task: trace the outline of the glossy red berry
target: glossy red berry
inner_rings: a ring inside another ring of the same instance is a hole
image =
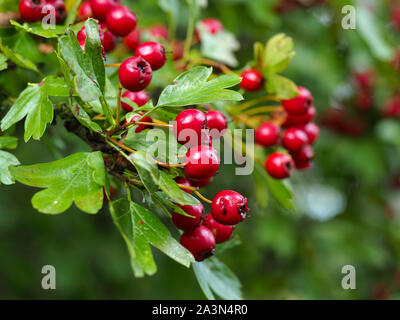
[[[80,6],[78,10],[78,16],[81,21],[85,20],[91,17],[93,17],[93,12],[90,3],[90,1],[84,1]]]
[[[316,114],[316,110],[314,106],[311,106],[304,115],[293,115],[288,113],[286,114],[286,118],[282,126],[286,127],[295,126],[302,126],[310,122],[315,118]]]
[[[247,200],[244,196],[237,192],[230,190],[224,190],[217,193],[213,200],[211,204],[211,213],[216,222],[225,225],[233,225],[237,224],[245,219],[249,210],[247,206]]]
[[[133,31],[128,34],[128,35],[124,37],[123,41],[127,48],[128,48],[133,51],[135,51],[140,42],[141,35],[139,30],[133,30]]]
[[[216,242],[213,234],[206,226],[200,226],[196,228],[185,232],[181,237],[180,241],[181,245],[191,252],[194,257],[196,261],[202,261],[210,257],[214,254]]]
[[[123,0],[90,0],[90,3],[94,17],[99,20],[101,21],[105,21],[106,17],[110,10],[119,5],[122,1]]]
[[[315,155],[313,149],[310,145],[306,145],[297,153],[293,153],[292,156],[293,159],[297,169],[304,169],[309,168],[310,164],[310,163],[314,158]]]
[[[187,109],[178,114],[174,123],[174,133],[177,140],[180,144],[184,145],[188,148],[198,145],[203,144],[208,144],[209,140],[207,139],[208,135],[203,129],[207,129],[206,118],[205,114],[199,110],[193,109]]]
[[[119,78],[120,82],[125,89],[136,92],[143,90],[149,85],[152,79],[152,70],[150,64],[141,57],[132,57],[125,60],[122,64],[119,69]]]
[[[185,216],[177,212],[173,212],[172,215],[172,220],[175,226],[180,229],[184,231],[187,231],[197,227],[200,225],[204,211],[204,207],[201,203],[200,204],[196,206],[184,205],[185,206],[179,205],[179,206],[184,212],[191,216],[192,217]]]
[[[208,177],[210,178],[200,179],[189,179],[190,182],[192,186],[196,187],[201,188],[205,187],[211,183],[212,183],[213,179],[213,177]]]
[[[307,135],[302,129],[298,128],[288,128],[284,133],[282,139],[282,144],[288,151],[293,152],[297,152],[301,150],[307,143],[308,145],[308,139]]]
[[[185,164],[184,171],[186,176],[190,179],[198,179],[200,180],[212,177],[217,173],[220,164],[220,160],[217,153],[215,149],[209,146],[201,145],[190,148],[187,153],[185,159]]]
[[[275,123],[271,122],[264,122],[259,126],[255,132],[255,139],[257,143],[261,145],[266,147],[270,147],[276,145],[278,142],[280,133],[280,129]]]
[[[318,139],[319,133],[320,132],[319,128],[315,123],[311,122],[302,127],[302,129],[307,135],[309,144],[312,144]]]
[[[241,76],[242,78],[240,85],[244,90],[249,91],[258,91],[262,88],[263,82],[263,75],[259,72],[258,71],[253,69],[249,69],[242,72]]]
[[[283,179],[287,178],[292,175],[295,165],[293,160],[288,154],[277,152],[268,155],[265,165],[265,168],[269,175],[277,179]]]
[[[206,227],[211,230],[214,235],[217,244],[222,243],[228,240],[232,237],[233,231],[235,228],[235,226],[225,225],[219,223],[213,218],[212,214],[207,214],[203,219],[203,220],[202,224]]]
[[[132,123],[139,120],[139,118],[141,123],[142,122],[148,122],[148,123],[152,122],[152,119],[148,116],[147,116],[142,119],[140,119],[143,115],[144,113],[145,112],[141,112],[140,114],[135,115],[131,118],[129,122]],[[139,125],[133,127],[136,127],[135,132],[136,133],[138,133],[146,129],[151,128],[152,128],[152,126],[143,124],[139,124]],[[125,122],[127,122],[126,119]]]
[[[188,178],[182,177],[178,177],[174,179],[177,184],[180,185],[191,187],[192,187],[192,185]],[[190,194],[194,193],[193,192],[192,190],[180,187],[181,189],[182,190]]]
[[[131,91],[127,91],[121,96],[130,100],[139,106],[139,107],[145,105],[149,100],[150,99],[148,94],[144,91],[133,92]],[[121,105],[126,112],[130,112],[134,110],[130,105],[122,101],[121,100]]]
[[[210,110],[212,111],[209,111],[205,114],[207,123],[207,126],[209,130],[210,135],[213,139],[220,138],[224,133],[227,128],[228,121],[226,117],[222,112],[218,111]]]
[[[21,0],[19,4],[19,12],[23,20],[29,22],[35,22],[40,20],[43,18],[42,9],[45,4],[45,0]]]
[[[56,22],[57,24],[61,23],[65,20],[66,16],[66,11],[65,4],[63,0],[45,0],[46,3],[43,10],[43,15],[46,15],[54,11],[56,14]]]
[[[83,26],[78,33],[77,36],[78,41],[83,51],[85,51],[85,44],[87,35],[85,26]],[[100,25],[98,26],[99,30],[99,34],[101,43],[104,49],[104,34],[102,29]],[[104,55],[104,52],[103,53]]]
[[[135,56],[140,56],[146,60],[151,66],[153,71],[157,70],[163,67],[166,62],[167,58],[166,59],[165,49],[163,45],[157,42],[146,42],[141,44],[136,48],[135,52]]]
[[[299,86],[297,89],[298,89],[299,93],[297,97],[287,100],[283,100],[282,103],[283,108],[290,114],[293,115],[302,115],[306,113],[308,109],[312,106],[313,102],[313,98],[309,90]]]
[[[149,32],[151,36],[152,37],[156,39],[168,40],[168,29],[165,25],[159,24],[156,25],[154,25],[149,28]]]
[[[109,30],[115,35],[119,36],[124,37],[128,35],[136,28],[137,22],[137,17],[128,7],[124,6],[117,6],[109,11],[106,17],[106,23]]]
[[[111,52],[115,47],[117,39],[116,36],[109,31],[105,23],[100,23],[104,36],[103,46],[106,53],[107,52]]]

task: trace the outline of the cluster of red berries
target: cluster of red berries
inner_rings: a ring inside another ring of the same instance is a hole
[[[58,24],[63,22],[66,16],[66,10],[65,5],[63,0],[21,0],[19,4],[19,12],[23,20],[29,22],[36,22],[41,20],[47,15],[54,12],[55,13],[56,23]]]

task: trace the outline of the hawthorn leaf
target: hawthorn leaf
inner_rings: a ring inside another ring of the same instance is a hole
[[[68,9],[67,13],[68,12],[64,25],[67,26],[68,26],[74,23],[76,19],[78,14],[78,10],[83,0],[74,0],[72,6]],[[69,6],[71,2],[72,1],[68,0],[66,4],[67,5]]]
[[[282,33],[280,33],[270,39],[267,43],[265,47],[264,60],[264,73],[280,73],[285,70],[295,54],[293,49],[294,45],[293,40],[289,37]]]
[[[27,185],[46,189],[35,194],[32,199],[33,207],[39,211],[46,214],[58,214],[67,210],[74,202],[77,207],[86,213],[95,214],[100,210],[103,204],[103,193],[102,188],[105,184],[105,170],[103,158],[101,152],[87,153],[81,152],[53,162],[9,168],[15,180]]]
[[[279,99],[284,100],[290,99],[296,97],[299,93],[296,84],[291,80],[285,77],[275,74],[270,74],[267,78],[266,86],[266,90],[271,94],[275,94]]]
[[[239,280],[233,272],[223,263],[215,257],[213,257],[202,262],[195,262],[193,265],[193,269],[202,291],[209,300],[215,300],[214,293],[225,300],[242,300],[241,284]]]
[[[129,156],[139,175],[146,189],[151,193],[153,193],[157,191],[159,187],[159,179],[160,177],[158,168],[153,158],[143,151],[137,151]]]
[[[51,28],[45,29],[41,23],[30,24],[26,23],[22,24],[22,25],[16,21],[10,19],[10,23],[16,27],[16,28],[35,35],[45,38],[56,38],[60,35],[64,34],[66,28],[63,26],[58,25],[54,26]]]
[[[219,76],[207,82],[212,73],[212,68],[198,66],[181,74],[174,80],[175,84],[167,86],[162,92],[157,105],[158,107],[163,106],[177,107],[198,104],[208,103],[222,100],[239,101],[243,99],[241,94],[232,90],[228,90],[227,88],[237,85],[241,81],[240,77],[233,75],[225,75]]]
[[[194,261],[193,256],[173,238],[168,230],[163,223],[159,220],[157,216],[145,208],[131,201],[124,199],[120,199],[111,203],[110,207],[111,214],[114,222],[120,231],[127,244],[131,259],[131,264],[135,275],[140,277],[146,274],[150,275],[156,273],[156,267],[154,262],[149,244],[157,248],[177,262],[187,267]]]
[[[40,139],[44,133],[47,125],[53,121],[53,105],[46,93],[45,87],[43,85],[33,84],[35,85],[30,85],[20,94],[18,98],[5,116],[1,121],[1,128],[4,132],[14,124],[26,117],[24,139],[26,143],[31,137],[36,140]]]
[[[257,202],[260,206],[262,208],[263,208],[267,207],[269,195],[268,194],[268,183],[265,177],[265,169],[259,166],[255,166],[254,170],[252,174],[255,187],[254,189]]]
[[[1,38],[0,39],[0,50],[3,54],[5,56],[14,63],[18,66],[23,68],[37,72],[40,76],[40,72],[34,63],[20,54],[17,53],[12,50],[7,46],[3,44]]]
[[[69,106],[70,109],[75,118],[85,127],[93,131],[97,132],[101,132],[102,130],[101,126],[97,123],[93,121],[87,113],[79,104],[75,103],[74,105]]]
[[[8,59],[4,54],[0,53],[0,71],[4,70],[8,68],[8,64],[7,61]]]
[[[18,139],[17,137],[7,136],[0,136],[0,149],[14,149],[16,148],[18,143]]]
[[[0,150],[0,181],[1,183],[6,185],[10,185],[14,183],[14,180],[9,170],[11,166],[16,166],[20,164],[20,163],[16,157],[10,153],[5,151]]]
[[[44,83],[46,92],[48,96],[59,97],[66,97],[70,96],[72,88],[68,85],[64,79],[60,77],[50,76],[46,78]]]

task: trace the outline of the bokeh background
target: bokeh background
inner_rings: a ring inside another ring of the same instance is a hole
[[[295,82],[310,89],[314,96],[322,131],[316,146],[316,159],[312,171],[297,173],[290,181],[296,196],[296,212],[282,210],[271,198],[267,208],[263,209],[256,204],[254,185],[251,177],[236,178],[233,166],[225,166],[204,194],[210,197],[223,188],[234,189],[248,196],[252,217],[236,229],[242,243],[223,253],[221,258],[241,280],[245,299],[400,299],[400,164],[399,160],[400,136],[399,110],[388,112],[388,99],[399,94],[400,74],[395,60],[396,48],[400,43],[400,1],[369,0],[355,1],[333,0],[329,1],[273,0],[208,0],[208,7],[201,13],[201,17],[215,17],[221,20],[226,28],[237,36],[241,45],[238,56],[242,68],[252,57],[252,46],[255,41],[264,42],[276,33],[284,32],[294,39],[296,55],[286,73]],[[106,208],[93,217],[72,208],[59,216],[45,216],[33,210],[29,201],[37,190],[18,184],[10,186],[0,185],[0,299],[204,299],[203,295],[192,271],[181,266],[153,249],[159,271],[155,276],[135,280],[131,271],[126,247]],[[21,143],[14,153],[23,165],[49,161],[79,150],[90,150],[58,124],[39,142]],[[167,16],[161,11],[156,0],[123,1],[138,13],[141,28],[168,21]],[[15,84],[0,72],[0,96],[18,92],[31,75],[25,71],[15,71]],[[47,264],[55,265],[57,272],[57,289],[52,291],[41,290],[41,267]],[[357,30],[344,30],[341,25],[343,5],[355,5],[357,9]],[[341,268],[347,264],[355,266],[357,273],[357,290],[343,290]],[[187,16],[183,10],[178,31],[183,35]],[[15,133],[21,138],[23,133],[20,125]]]

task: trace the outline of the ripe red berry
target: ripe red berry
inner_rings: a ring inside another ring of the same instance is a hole
[[[241,76],[242,78],[240,85],[244,90],[249,91],[257,91],[261,89],[263,84],[263,75],[259,72],[258,71],[253,69],[249,69],[242,72]]]
[[[233,225],[237,224],[245,219],[249,210],[247,206],[247,199],[239,193],[231,190],[224,190],[217,193],[213,200],[211,204],[211,213],[216,222],[225,225]]]
[[[139,107],[145,105],[149,100],[150,99],[147,93],[148,92],[142,91],[135,92],[129,91],[127,91],[121,96],[128,99],[137,104]],[[126,112],[130,112],[134,110],[130,105],[122,101],[121,100],[121,105]]]
[[[203,19],[199,24],[200,28],[204,29],[211,34],[216,34],[223,30],[223,26],[221,22],[218,19],[214,18],[205,18],[207,19]],[[200,43],[201,39],[200,32],[199,28],[196,28],[195,31],[195,36],[198,42],[199,41]]]
[[[312,161],[313,160],[315,155],[313,149],[310,145],[306,145],[297,153],[293,153],[292,156],[293,159],[297,169],[305,169],[310,167],[310,161]]]
[[[215,243],[215,238],[213,234],[208,228],[203,226],[200,226],[196,228],[185,232],[181,237],[180,241],[181,245],[191,252],[194,257],[196,261],[202,261],[210,257],[214,254],[216,242]]]
[[[117,6],[121,3],[122,0],[90,0],[90,3],[94,17],[99,20],[101,21],[105,21],[107,15],[111,9]]]
[[[386,100],[384,104],[381,112],[383,117],[391,118],[395,118],[400,116],[400,96],[394,96]]]
[[[124,6],[117,6],[109,11],[106,17],[106,23],[109,30],[114,34],[122,37],[126,36],[136,28],[137,22],[137,17],[128,7]]]
[[[135,56],[140,56],[146,60],[151,66],[153,71],[157,70],[164,66],[167,60],[164,46],[157,42],[146,42],[141,44],[136,48],[135,52]]]
[[[53,9],[56,14],[56,23],[58,24],[63,22],[66,17],[66,11],[65,4],[63,0],[45,0],[46,3],[44,7],[44,11],[43,16],[53,12]]]
[[[297,152],[301,150],[308,142],[308,138],[306,133],[301,129],[297,128],[288,128],[284,133],[282,139],[282,143],[283,145],[288,151],[293,152]]]
[[[182,41],[177,40],[173,40],[172,43],[172,59],[175,61],[180,59],[183,57],[184,49],[184,45]]]
[[[209,214],[203,218],[203,220],[202,224],[206,227],[211,230],[215,237],[216,243],[222,243],[228,240],[232,237],[233,231],[235,228],[235,226],[231,226],[225,225],[219,223],[213,218],[212,214]]]
[[[302,127],[302,129],[307,135],[309,144],[313,144],[317,139],[319,135],[319,128],[315,123],[311,122]]]
[[[286,118],[283,124],[281,125],[284,127],[296,126],[300,126],[304,125],[308,123],[314,119],[316,114],[315,106],[311,106],[304,115],[293,115],[288,113],[286,114]]]
[[[207,139],[208,135],[203,129],[206,129],[206,115],[199,110],[193,109],[187,109],[178,114],[175,121],[174,126],[174,133],[176,138],[179,143],[184,145],[189,148],[201,144],[208,144],[209,140]]]
[[[141,35],[139,30],[133,30],[133,31],[129,33],[126,37],[124,37],[123,41],[127,48],[128,48],[133,51],[135,51],[140,42]]]
[[[184,171],[186,176],[191,179],[198,179],[200,180],[212,177],[217,173],[220,164],[220,160],[217,153],[214,148],[205,145],[201,145],[190,148],[187,153],[185,159],[185,164]]]
[[[135,133],[138,133],[148,128],[152,128],[152,126],[148,125],[140,124],[136,126]],[[133,123],[136,121],[137,121],[143,116],[144,112],[140,112],[142,113],[133,116],[129,122],[132,123]],[[147,116],[140,120],[140,122],[152,122],[152,119],[148,116]],[[125,123],[127,122],[125,119]]]
[[[87,35],[85,26],[83,26],[78,33],[77,36],[78,41],[83,51],[85,51],[85,44]],[[100,25],[97,27],[99,28],[99,32],[100,40],[104,51],[104,34],[102,29]],[[103,53],[104,55],[104,52]]]
[[[276,152],[269,155],[267,159],[265,164],[265,168],[269,175],[277,179],[284,179],[292,175],[295,165],[293,160],[288,154]]]
[[[136,92],[144,89],[150,84],[152,77],[152,70],[150,64],[141,57],[132,57],[125,60],[122,64],[119,69],[119,76],[120,82],[125,89]]]
[[[43,18],[42,9],[45,4],[45,0],[21,0],[19,4],[19,12],[23,20],[29,22],[35,22],[40,20]]]
[[[189,179],[190,182],[192,186],[196,187],[201,188],[205,187],[211,183],[212,183],[213,179],[213,177],[208,177],[210,178],[200,179]]]
[[[306,113],[308,109],[312,106],[313,102],[313,98],[309,90],[299,86],[298,88],[299,94],[299,95],[294,98],[287,100],[283,100],[282,103],[283,108],[290,114],[293,115],[302,115]]]
[[[192,217],[185,216],[179,213],[175,212],[172,213],[172,220],[175,226],[180,229],[184,231],[187,231],[197,227],[200,225],[202,217],[204,212],[204,208],[202,204],[200,203],[199,205],[195,206],[185,205],[183,206],[179,205],[180,208],[186,213]]]
[[[79,20],[83,21],[93,16],[93,12],[90,3],[90,1],[84,1],[80,6],[78,10],[78,14]]]
[[[226,117],[222,112],[218,111],[210,110],[212,111],[209,111],[205,114],[206,118],[206,124],[210,132],[209,132],[212,139],[220,138],[224,133],[224,132],[227,128],[228,121]]]
[[[149,28],[149,32],[152,37],[156,39],[167,40],[168,38],[168,29],[165,25],[159,24],[155,25],[154,25]]]
[[[263,146],[270,147],[276,145],[278,142],[280,133],[280,129],[275,123],[271,122],[264,122],[259,126],[255,132],[255,139],[257,143]]]
[[[192,185],[190,181],[187,178],[183,177],[178,177],[174,179],[177,184],[186,186],[191,187],[192,187]],[[190,194],[194,193],[193,192],[192,190],[180,187],[182,190]]]
[[[100,23],[104,36],[104,37],[103,45],[105,52],[111,52],[115,47],[117,38],[116,37],[116,36],[109,31],[105,23]]]

